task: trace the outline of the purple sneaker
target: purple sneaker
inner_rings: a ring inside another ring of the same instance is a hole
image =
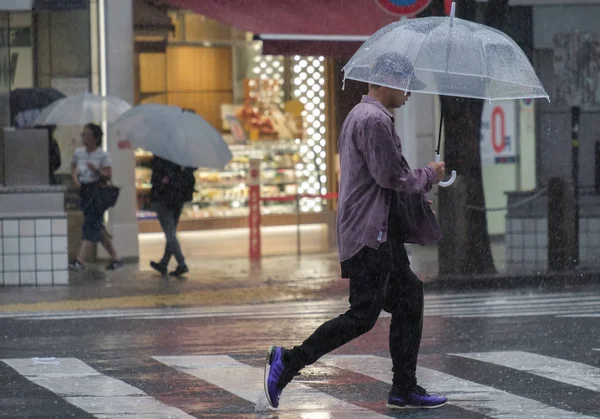
[[[432,395],[428,394],[426,390],[419,386],[417,386],[415,390],[405,395],[390,394],[388,398],[387,407],[390,409],[417,409],[421,408],[426,409],[432,409],[441,407],[447,403],[447,397]]]
[[[293,377],[298,374],[285,366],[283,359],[284,348],[277,346],[271,346],[267,353],[264,378],[264,386],[267,399],[270,405],[276,409],[279,405],[279,400],[282,392],[285,387],[293,378]]]

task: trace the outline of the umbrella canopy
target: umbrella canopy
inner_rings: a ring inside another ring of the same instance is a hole
[[[135,107],[124,113],[110,128],[116,132],[119,139],[127,139],[134,148],[142,148],[158,156],[182,166],[189,167],[200,167],[222,169],[232,158],[231,151],[219,132],[200,116],[192,112],[184,110],[179,107],[155,104],[143,104]]]
[[[406,91],[493,100],[529,98],[549,98],[525,54],[513,40],[502,32],[480,24],[450,16],[419,18],[396,22],[382,28],[367,40],[344,67],[344,78],[381,85]]]
[[[82,125],[89,123],[113,122],[123,113],[132,107],[129,103],[117,97],[111,96],[103,96],[86,93],[87,94],[66,97],[53,103],[44,109],[35,122],[36,125]]]
[[[62,93],[55,89],[51,88],[20,88],[10,91],[10,106],[11,122],[15,124],[18,128],[25,128],[34,126],[36,118],[41,114],[42,110],[54,102],[65,97]]]
[[[455,18],[455,5],[453,1],[450,17],[432,17],[404,20],[387,25],[371,36],[352,57],[344,68],[344,78],[406,91],[481,99],[498,100],[529,98],[549,98],[527,57],[516,43],[501,31],[463,19]],[[443,101],[435,160],[439,162],[443,115]],[[444,188],[453,184],[458,174],[453,169],[450,180],[438,183]]]

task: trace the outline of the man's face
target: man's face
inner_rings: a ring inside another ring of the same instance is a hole
[[[393,89],[391,89],[391,99],[392,107],[395,108],[399,108],[404,105],[407,101],[411,94],[410,92],[405,92],[401,90]]]

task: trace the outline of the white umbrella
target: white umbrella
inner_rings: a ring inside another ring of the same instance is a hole
[[[410,19],[389,24],[372,35],[351,58],[344,68],[344,78],[376,84],[406,91],[492,100],[500,100],[530,98],[549,98],[527,57],[517,44],[503,32],[484,25],[454,17],[454,2],[450,17],[433,17]]]
[[[89,123],[113,122],[123,113],[132,107],[129,103],[117,97],[111,96],[101,96],[87,93],[82,95],[70,96],[59,100],[46,107],[37,118],[35,124],[42,125],[83,125]]]
[[[129,141],[134,148],[142,148],[158,156],[182,166],[189,167],[200,167],[222,169],[231,160],[232,156],[228,146],[220,134],[200,116],[192,112],[183,110],[179,107],[155,104],[143,104],[135,107],[124,113],[116,122],[111,125],[110,129],[116,132],[119,139]]]
[[[492,100],[531,98],[549,98],[527,57],[516,43],[501,31],[479,24],[454,17],[456,4],[452,2],[451,17],[432,17],[411,19],[390,24],[380,29],[365,42],[344,67],[344,79],[351,79],[406,91]],[[440,121],[436,161],[440,160],[439,152],[442,126]],[[453,170],[450,181],[440,183],[442,187],[450,186],[457,177]]]

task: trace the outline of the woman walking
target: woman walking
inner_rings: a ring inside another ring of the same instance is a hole
[[[114,270],[124,265],[123,260],[117,256],[110,237],[103,225],[103,217],[105,210],[103,203],[99,201],[99,193],[100,183],[110,180],[112,176],[111,160],[108,154],[101,148],[103,133],[101,127],[95,124],[90,123],[85,126],[81,136],[84,147],[76,149],[72,161],[72,178],[74,183],[80,187],[80,204],[84,217],[82,232],[82,242],[76,259],[69,264],[70,269],[82,271],[85,267],[84,262],[89,259],[94,244],[100,242],[111,257],[111,261],[106,270]]]
[[[170,275],[180,277],[189,271],[178,240],[176,234],[178,224],[184,203],[192,200],[195,186],[194,168],[180,166],[168,160],[155,156],[152,162],[152,175],[151,179],[152,187],[151,195],[152,207],[156,212],[159,221],[166,238],[166,244],[162,259],[158,262],[150,262],[151,267],[163,275],[166,275],[171,256],[175,256],[178,266]]]

